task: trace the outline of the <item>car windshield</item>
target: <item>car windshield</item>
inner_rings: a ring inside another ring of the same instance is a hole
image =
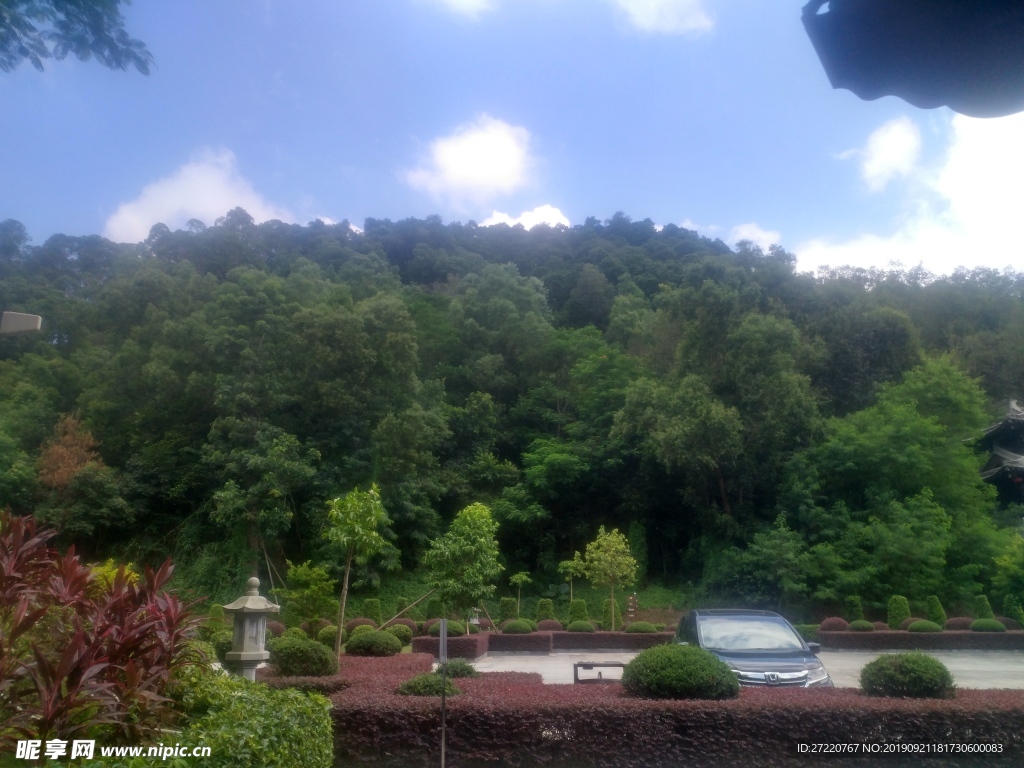
[[[767,616],[738,616],[706,616],[699,619],[703,647],[714,650],[800,650],[803,646],[800,638],[784,620]]]

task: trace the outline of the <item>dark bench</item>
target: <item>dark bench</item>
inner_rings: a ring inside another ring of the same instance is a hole
[[[579,670],[592,670],[597,667],[606,668],[618,668],[622,669],[627,665],[623,662],[613,661],[608,661],[594,662],[585,661],[573,663],[574,671],[574,684],[586,683],[619,682],[619,678],[604,679],[600,670],[598,673],[598,677],[594,678],[579,679]]]

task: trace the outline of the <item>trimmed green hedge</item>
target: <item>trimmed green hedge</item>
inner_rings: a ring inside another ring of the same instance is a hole
[[[923,698],[955,698],[956,690],[951,673],[939,660],[922,653],[913,651],[900,654],[886,654],[867,664],[862,670],[860,678],[861,685],[865,693],[871,696]]]
[[[735,698],[739,693],[739,680],[728,666],[708,651],[695,646],[672,644],[656,646],[641,652],[625,666],[622,679],[623,688],[632,695],[644,698],[666,699],[720,699]]]

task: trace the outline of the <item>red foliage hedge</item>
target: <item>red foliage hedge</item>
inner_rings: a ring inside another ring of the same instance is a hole
[[[819,626],[819,631],[845,631],[848,626],[848,622],[840,617],[829,617],[822,621]]]
[[[1003,624],[1008,631],[1017,631],[1022,629],[1021,624],[1009,617],[998,617],[997,615],[996,620]]]
[[[890,631],[890,627],[888,626],[887,622],[878,621],[873,623],[874,631]]]
[[[377,624],[372,619],[366,618],[355,618],[346,622],[345,627],[346,633],[350,636],[354,627],[365,625],[370,626],[374,629],[377,629]]]
[[[673,765],[758,768],[818,764],[797,761],[796,743],[1002,743],[1003,759],[1024,760],[1024,691],[960,691],[954,701],[869,698],[854,690],[743,689],[738,699],[723,701],[652,701],[625,697],[620,685],[584,686],[540,684],[540,675],[520,673],[484,673],[479,679],[459,679],[463,694],[447,698],[447,759],[453,768],[472,765],[577,765],[634,768]],[[371,761],[390,765],[427,766],[439,763],[440,723],[438,698],[399,696],[393,692],[399,682],[429,668],[430,656],[411,654],[391,658],[343,660],[342,674],[353,685],[332,696],[336,760],[340,763]],[[372,662],[366,670],[351,662]]]
[[[488,639],[495,636],[490,633],[480,633],[455,637],[449,637],[447,643],[448,655],[453,658],[474,659],[486,653],[488,648]],[[439,654],[440,637],[424,635],[412,638],[412,653],[417,654],[429,654],[433,658],[437,658]]]
[[[928,633],[915,633],[900,631],[891,631],[882,633],[866,632],[819,632],[819,641],[824,649],[866,650],[916,649],[929,650],[1024,650],[1024,632],[987,633],[981,632],[946,630],[942,632]]]
[[[624,650],[641,650],[672,641],[674,632],[639,633],[611,632],[602,632],[587,633],[577,632],[560,632],[552,633],[552,642],[554,650],[595,650],[599,649]]]
[[[290,688],[329,695],[343,690],[350,686],[350,681],[339,677],[292,676],[288,677],[275,675],[270,672],[270,668],[265,668],[257,671],[257,680],[273,688],[281,689]]]
[[[952,617],[947,619],[944,625],[944,630],[969,630],[971,624],[973,623],[974,619],[970,617]]]
[[[487,650],[491,652],[508,652],[512,651],[542,653],[550,653],[552,649],[552,637],[554,633],[548,632],[537,632],[526,634],[508,634],[498,633],[486,635],[488,641]]]
[[[899,629],[904,631],[908,630],[909,626],[915,622],[925,620],[918,617],[912,617],[904,620],[900,625]]]

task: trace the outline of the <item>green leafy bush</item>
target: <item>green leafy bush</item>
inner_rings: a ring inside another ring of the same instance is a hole
[[[849,631],[867,632],[875,630],[874,624],[865,620],[862,619],[851,622],[848,626]]]
[[[597,630],[590,621],[578,620],[570,623],[567,627],[567,632],[594,632]]]
[[[461,690],[449,679],[443,681],[440,675],[433,673],[423,673],[401,683],[396,692],[403,695],[422,696],[440,696],[443,683],[446,696],[461,694]]]
[[[398,596],[395,600],[395,615],[401,614],[409,605],[409,601],[406,597]]]
[[[378,627],[383,623],[383,619],[380,600],[376,598],[368,598],[363,601],[362,614],[363,617],[371,619]]]
[[[955,698],[956,690],[952,676],[946,667],[938,660],[919,651],[897,654],[885,654],[864,666],[860,677],[861,687],[867,695],[889,697],[930,698]]]
[[[384,631],[392,634],[400,640],[403,646],[411,644],[413,634],[411,629],[407,626],[403,624],[391,624],[386,627]]]
[[[666,629],[666,625],[662,623],[658,623],[654,624],[656,631],[660,632],[665,630]]]
[[[970,630],[976,632],[1006,632],[1006,627],[1000,622],[993,618],[979,618],[970,624]]]
[[[735,698],[739,692],[739,684],[735,674],[727,666],[708,651],[695,646],[670,644],[652,647],[639,653],[624,669],[622,680],[623,688],[632,695],[645,698],[664,699],[722,699]]]
[[[503,625],[502,629],[502,633],[507,634],[528,634],[532,631],[530,626],[525,620],[512,620]]]
[[[214,671],[191,668],[176,679],[174,694],[187,718],[183,731],[174,735],[174,741],[211,747],[213,758],[209,763],[220,768],[274,768],[285,765],[296,768],[331,768],[334,760],[334,750],[330,703],[324,696],[290,689],[275,689],[234,676],[223,675]]]
[[[215,649],[216,657],[221,664],[225,664],[225,654],[232,650],[233,640],[233,633],[228,630],[221,630],[212,636],[209,641]]]
[[[628,633],[653,633],[657,631],[656,627],[651,623],[642,621],[638,621],[630,624],[623,630]]]
[[[333,650],[336,642],[338,629],[335,625],[329,625],[321,629],[316,638],[317,641]]]
[[[199,627],[198,631],[200,639],[210,641],[214,635],[226,630],[231,632],[232,626],[231,621],[226,618],[223,610],[223,606],[219,604],[212,604],[209,609],[205,620]]]
[[[940,601],[937,596],[932,595],[927,598],[926,609],[927,619],[932,622],[940,626],[944,626],[947,618],[946,614]]]
[[[810,642],[817,642],[818,640],[819,625],[815,624],[794,624],[793,626],[805,641]]]
[[[355,637],[362,634],[378,631],[375,627],[365,624],[355,626],[349,635],[350,638]]]
[[[979,595],[976,599],[975,604],[975,619],[994,619],[995,617],[987,596],[983,595]]]
[[[518,619],[525,622],[530,626],[531,631],[535,632],[538,631],[538,626],[537,622],[531,619],[524,617]]]
[[[306,639],[302,640],[282,637],[276,641],[271,651],[271,662],[281,676],[328,676],[337,674],[338,662],[333,650],[321,643]]]
[[[443,668],[448,678],[476,678],[480,677],[480,673],[468,661],[458,659],[450,660],[445,664],[438,665],[436,672],[440,676]]]
[[[458,637],[466,634],[466,630],[462,622],[450,620],[447,623],[447,633],[449,637]],[[428,634],[436,637],[440,636],[440,632],[441,626],[440,622],[436,622],[429,627]]]
[[[518,618],[518,603],[516,599],[511,597],[502,597],[499,603],[499,622],[503,622],[512,619]]]
[[[285,630],[281,635],[281,639],[309,640],[309,638],[306,632],[296,626]]]
[[[545,620],[555,620],[554,602],[548,598],[543,598],[538,601],[536,613],[536,621],[539,622]]]
[[[855,621],[864,620],[864,616],[862,602],[860,596],[854,595],[850,595],[845,598],[845,617],[847,621],[851,623]]]
[[[907,631],[912,624],[924,620],[919,617],[912,617],[906,619],[902,622],[899,627],[900,630]]]
[[[942,626],[934,622],[927,620],[918,620],[908,626],[907,630],[911,632],[942,632]]]
[[[609,630],[613,629],[612,622],[612,600],[609,598],[604,600],[602,611],[602,620],[601,625],[602,629]],[[618,601],[616,599],[614,609],[615,613],[614,616],[615,620],[614,629],[621,631],[622,627],[624,626]]]
[[[445,611],[442,601],[438,598],[431,598],[427,601],[426,610],[426,619],[439,619],[445,617]]]
[[[911,617],[911,613],[908,601],[906,597],[899,595],[895,595],[890,598],[888,605],[887,623],[890,629],[897,631],[904,620]]]
[[[570,601],[568,623],[571,624],[580,621],[589,621],[589,615],[588,606],[586,600],[582,598],[576,598]]]
[[[1003,615],[1013,620],[1019,624],[1024,625],[1024,609],[1016,595],[1011,593],[1006,595],[1003,602]]]
[[[402,649],[402,642],[393,634],[383,631],[376,630],[351,637],[345,646],[345,654],[359,656],[374,656],[378,657],[398,655]]]

